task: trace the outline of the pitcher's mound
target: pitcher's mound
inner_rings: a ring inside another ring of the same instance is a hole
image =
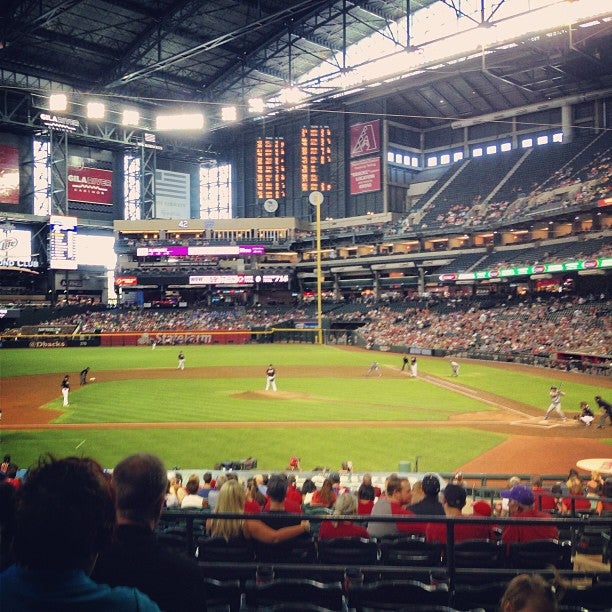
[[[281,391],[276,391],[278,392],[261,390],[259,391],[249,391],[233,394],[232,397],[239,399],[261,400],[262,399],[268,400],[289,399],[310,399],[309,395],[305,393]]]

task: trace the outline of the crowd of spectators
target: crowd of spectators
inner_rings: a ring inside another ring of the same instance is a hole
[[[571,470],[567,481],[545,489],[540,476],[534,476],[529,484],[514,476],[508,489],[498,491],[501,498],[507,501],[505,514],[497,513],[498,504],[469,494],[460,475],[447,484],[432,473],[415,482],[395,473],[388,476],[382,489],[372,486],[370,474],[364,474],[357,490],[352,478],[343,482],[339,472],[321,475],[318,486],[312,478],[305,478],[300,490],[295,474],[256,475],[245,482],[236,472],[203,475],[203,485],[194,473],[184,487],[179,473],[170,478],[158,456],[139,452],[120,461],[109,476],[93,459],[72,457],[60,460],[45,456],[28,473],[24,484],[17,489],[10,483],[0,481],[0,524],[4,554],[0,577],[0,602],[3,610],[36,610],[40,609],[153,611],[161,609],[171,612],[206,609],[206,588],[196,558],[175,552],[156,537],[168,501],[196,497],[202,504],[190,507],[206,511],[206,531],[209,537],[273,547],[289,540],[314,537],[323,540],[342,538],[366,539],[413,534],[439,546],[442,557],[447,544],[447,527],[440,519],[475,518],[454,524],[454,542],[473,539],[500,541],[505,545],[560,537],[556,526],[529,521],[559,515],[594,514],[605,515],[612,510],[612,478],[604,480],[595,472],[587,484]],[[363,491],[373,498],[368,513],[357,510]],[[476,519],[509,516],[520,520],[498,525]],[[321,511],[316,531],[304,515],[312,514],[318,505]],[[214,489],[219,493],[212,512],[206,502]],[[432,516],[432,522],[409,522],[415,516]],[[4,479],[9,457],[0,473]],[[255,487],[259,496],[248,495]]]
[[[508,304],[487,310],[474,308],[445,312],[441,312],[426,308],[408,308],[401,314],[387,306],[377,306],[368,312],[368,322],[359,329],[359,333],[373,345],[400,346],[443,349],[452,353],[475,351],[489,353],[547,355],[556,351],[586,350],[590,353],[604,355],[609,351],[612,324],[607,312],[592,305],[580,304],[578,299],[570,301],[553,300],[547,303],[534,301]]]

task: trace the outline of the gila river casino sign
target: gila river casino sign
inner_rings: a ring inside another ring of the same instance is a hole
[[[95,168],[70,166],[68,169],[68,199],[71,201],[107,205],[112,205],[112,171]]]

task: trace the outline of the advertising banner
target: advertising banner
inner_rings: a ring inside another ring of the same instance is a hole
[[[158,345],[211,344],[244,344],[251,341],[251,331],[238,331],[224,333],[222,332],[208,333],[205,331],[192,331],[181,333],[174,332],[170,333],[157,332],[149,333],[123,333],[119,332],[115,333],[103,333],[101,336],[101,346],[136,346],[149,345],[154,342]]]
[[[350,194],[354,195],[371,192],[379,191],[381,188],[381,165],[380,158],[377,157],[360,160],[350,161]]]
[[[355,124],[350,127],[350,157],[353,158],[380,152],[381,148],[380,143],[380,119],[368,122]]]
[[[112,205],[112,171],[97,168],[68,166],[68,183],[67,188],[68,196],[68,200],[78,202],[107,205]]]
[[[15,204],[19,204],[19,152],[17,147],[5,145],[0,145],[0,203]]]

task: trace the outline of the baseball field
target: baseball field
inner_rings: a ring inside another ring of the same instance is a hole
[[[338,468],[343,461],[352,461],[356,471],[396,471],[400,462],[419,460],[419,471],[465,471],[517,473],[566,473],[581,458],[612,457],[611,428],[597,429],[600,414],[592,400],[596,394],[610,400],[612,379],[509,364],[461,360],[460,377],[452,377],[449,360],[419,356],[417,379],[401,371],[402,355],[367,351],[348,347],[297,344],[236,345],[186,346],[186,370],[177,370],[178,346],[148,346],[108,348],[8,349],[1,351],[2,454],[8,453],[21,468],[32,464],[41,453],[88,455],[109,467],[131,452],[148,451],[160,455],[168,467],[183,466],[210,468],[221,462],[255,457],[261,470],[284,470],[291,455],[300,455],[303,469],[310,470],[318,466]],[[554,412],[548,420],[543,420],[552,384],[562,386],[565,423]],[[585,427],[575,420],[580,401],[589,401],[598,417],[592,427]],[[276,367],[278,392],[264,391],[266,367],[271,363]],[[66,373],[71,377],[70,407],[63,408],[59,382]],[[381,365],[381,376],[366,374],[373,360]],[[89,366],[88,384],[79,385],[79,370]]]

